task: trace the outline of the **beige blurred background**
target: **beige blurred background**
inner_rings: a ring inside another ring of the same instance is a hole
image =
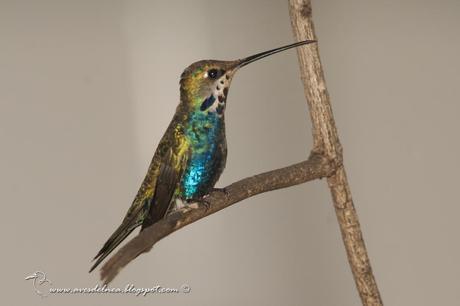
[[[98,273],[88,274],[91,259],[122,219],[143,177],[151,157],[178,103],[178,78],[184,66],[203,58],[232,59],[293,42],[286,1],[47,1],[0,1],[0,160],[2,259],[0,283],[4,305],[360,305],[345,254],[330,197],[324,182],[316,182],[265,194],[245,201],[171,235],[127,267],[111,285],[119,288],[131,283],[138,287],[190,285],[191,294],[135,296],[129,295],[55,295],[42,299],[33,292],[32,283],[23,278],[37,270],[45,271],[55,287],[94,287],[98,281]],[[338,1],[313,1],[313,8],[322,59],[345,154],[346,166],[376,277],[386,305],[458,305],[460,298],[459,190],[460,120],[459,86],[460,82],[460,1]],[[287,165],[307,158],[311,143],[310,126],[295,54],[292,50],[246,67],[233,80],[227,113],[229,156],[226,170],[218,185],[222,186],[249,175]]]

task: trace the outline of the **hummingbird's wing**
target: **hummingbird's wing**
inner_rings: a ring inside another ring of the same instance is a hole
[[[159,174],[156,180],[155,189],[152,197],[147,204],[149,208],[148,212],[143,221],[141,230],[142,230],[160,220],[165,216],[170,207],[172,199],[180,183],[189,156],[188,152],[175,152],[171,147],[160,166]]]
[[[142,225],[142,230],[163,218],[167,212],[174,194],[180,182],[188,160],[189,154],[188,148],[182,139],[175,139],[176,143],[165,140],[161,142],[153,159],[147,175],[136,197],[121,224],[105,243],[94,259],[96,261],[89,272],[93,270],[137,227]]]

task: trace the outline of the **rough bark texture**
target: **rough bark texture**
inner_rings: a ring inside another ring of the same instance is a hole
[[[327,179],[332,196],[336,213],[349,262],[363,305],[383,305],[376,282],[374,278],[364,242],[357,214],[352,200],[351,193],[342,161],[342,148],[340,144],[332,112],[329,95],[326,86],[318,50],[318,43],[307,48],[297,48],[301,71],[301,75],[310,112],[313,128],[314,146],[313,151],[324,156],[338,165],[337,171]],[[296,40],[316,39],[312,17],[312,9],[310,0],[289,0],[289,8],[292,26]]]
[[[225,188],[226,192],[217,191],[210,194],[206,199],[207,205],[198,205],[195,207],[185,208],[171,214],[164,219],[147,228],[125,245],[102,266],[101,270],[101,278],[104,283],[108,283],[113,280],[120,270],[139,255],[150,250],[154,244],[171,233],[183,227],[200,219],[238,202],[258,194],[303,183],[312,180],[327,177],[333,174],[336,169],[335,165],[321,155],[313,153],[306,161],[283,168],[256,175],[239,181],[230,185]]]

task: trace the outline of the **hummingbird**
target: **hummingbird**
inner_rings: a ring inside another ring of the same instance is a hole
[[[95,262],[89,272],[93,271],[133,230],[140,226],[142,230],[162,219],[171,212],[194,202],[199,202],[213,190],[224,190],[213,188],[225,168],[227,153],[227,146],[225,132],[225,111],[229,88],[233,77],[240,68],[266,57],[286,50],[315,42],[314,40],[305,40],[256,54],[240,59],[228,61],[218,60],[203,60],[193,63],[184,70],[180,77],[180,100],[173,117],[157,148],[149,166],[147,173],[136,195],[121,224],[109,238],[94,258]]]

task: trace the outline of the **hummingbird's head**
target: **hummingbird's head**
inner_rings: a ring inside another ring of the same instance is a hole
[[[206,60],[195,62],[185,69],[181,76],[180,82],[181,92],[181,103],[186,103],[191,110],[209,113],[210,112],[216,113],[219,117],[223,115],[230,85],[232,79],[237,70],[253,62],[276,53],[292,48],[315,42],[314,40],[306,40],[256,54],[245,58],[232,61]]]
[[[198,111],[207,112],[217,112],[218,115],[222,115],[224,110],[230,84],[236,70],[237,66],[235,61],[203,60],[194,63],[185,69],[181,76],[180,84],[181,86],[181,99],[183,103],[188,103],[191,108]]]

